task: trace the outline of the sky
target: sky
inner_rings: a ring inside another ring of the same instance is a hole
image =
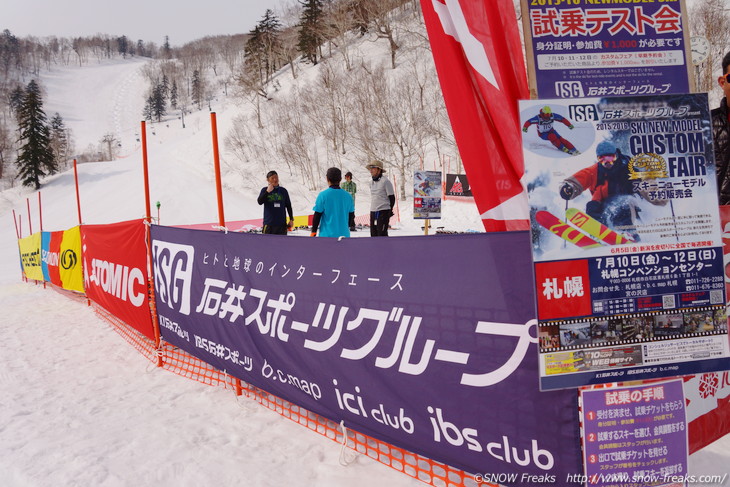
[[[166,34],[172,46],[180,46],[190,41],[210,35],[248,33],[262,17],[266,9],[270,8],[279,14],[285,6],[292,4],[293,0],[206,0],[202,2],[187,0],[126,0],[122,2],[112,2],[108,0],[0,0],[0,30],[9,29],[16,37],[34,36],[83,37],[101,33],[116,36],[125,35],[134,42],[140,39],[162,45]]]

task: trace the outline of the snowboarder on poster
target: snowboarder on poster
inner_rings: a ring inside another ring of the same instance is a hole
[[[557,113],[554,113],[549,106],[544,106],[540,111],[538,115],[526,121],[522,129],[526,134],[530,125],[537,125],[537,134],[541,139],[550,141],[557,149],[572,155],[577,155],[581,153],[574,147],[574,145],[560,135],[554,128],[554,122],[561,122],[570,129],[574,129],[574,125],[566,118]]]
[[[592,165],[577,172],[563,181],[559,191],[561,197],[566,200],[571,200],[575,198],[587,189],[592,193],[592,199],[586,205],[585,213],[609,227],[627,229],[633,226],[632,202],[629,198],[634,194],[632,182],[629,178],[629,172],[628,165],[630,158],[619,151],[612,142],[604,140],[598,144],[596,150],[597,162]]]

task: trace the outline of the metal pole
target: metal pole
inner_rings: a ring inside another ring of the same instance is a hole
[[[29,235],[32,235],[33,233],[32,226],[32,222],[30,208],[29,198],[26,198],[27,204],[28,217],[29,231]]]
[[[222,189],[218,140],[216,114],[215,112],[211,112],[211,124],[214,162],[217,202],[218,206],[219,226],[225,227],[224,207],[223,204]],[[243,390],[240,379],[234,377],[233,379],[236,396],[242,395],[242,390]]]
[[[79,225],[81,225],[82,221],[80,201],[80,197],[78,177],[77,164],[77,160],[74,158],[73,162],[76,193],[77,206],[78,218]]]
[[[141,120],[141,134],[142,150],[145,203],[146,240],[148,249],[152,249],[151,235],[150,226],[152,222],[151,217],[151,210],[149,181],[148,160],[146,130],[146,122]],[[147,252],[148,260],[148,286],[149,290],[148,301],[152,318],[153,330],[156,350],[159,352],[161,348],[161,335],[158,318],[154,304],[154,297],[155,295],[154,280],[152,276],[154,269],[151,250]],[[162,353],[157,353],[157,367],[163,367]]]
[[[223,204],[221,177],[219,153],[216,114],[215,112],[211,112],[212,140],[213,145],[214,165],[215,173],[216,191],[218,207],[219,224],[221,227],[225,227],[224,209]]]

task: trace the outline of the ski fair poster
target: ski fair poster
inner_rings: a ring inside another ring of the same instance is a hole
[[[437,171],[414,171],[414,198],[413,219],[441,219],[442,192],[441,172]]]
[[[686,486],[689,449],[685,399],[682,379],[616,388],[612,387],[580,391],[584,474],[580,480],[583,484],[599,487],[644,487],[648,486],[679,487]]]
[[[685,93],[690,91],[681,0],[634,0],[630,2],[600,2],[596,0],[522,0],[524,30],[527,39],[529,67],[536,85],[532,87],[540,98],[565,98],[603,96],[623,96]]]
[[[730,368],[725,302],[723,257],[709,109],[706,94],[636,97],[530,100],[520,102],[526,187],[529,201],[539,329],[541,390],[691,374]]]

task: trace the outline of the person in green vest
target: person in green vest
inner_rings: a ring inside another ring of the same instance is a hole
[[[352,179],[352,173],[348,171],[345,175],[345,182],[341,183],[341,188],[350,194],[352,198],[354,208],[356,197],[357,189],[357,185]],[[351,231],[356,231],[354,219],[354,211],[350,216],[349,226]]]

